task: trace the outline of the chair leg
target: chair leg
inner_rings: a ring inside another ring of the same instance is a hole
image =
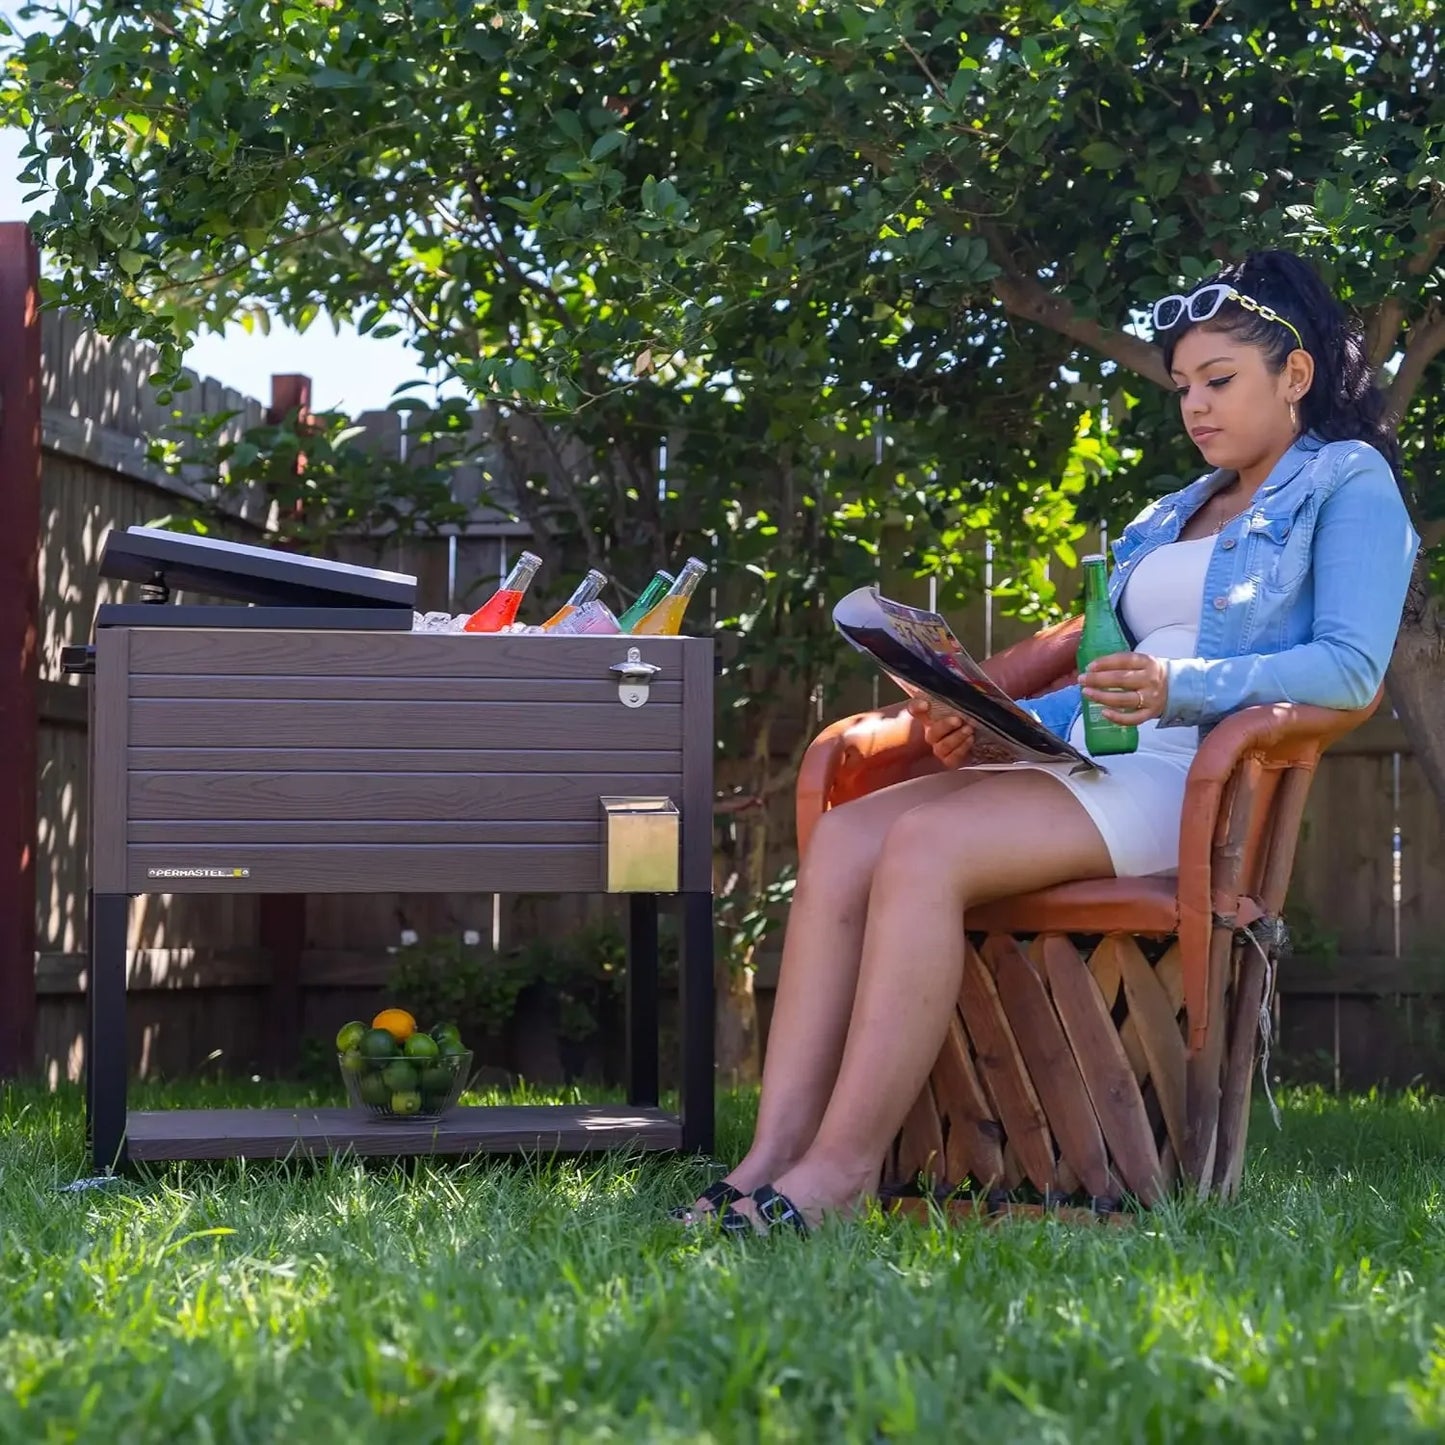
[[[1227,1034],[1226,999],[1233,945],[1233,929],[1227,926],[1217,926],[1211,935],[1209,963],[1209,1026],[1203,1047],[1189,1058],[1186,1075],[1188,1127],[1183,1165],[1184,1176],[1203,1198],[1210,1192],[1218,1149],[1221,1080]]]
[[[1219,1144],[1213,1172],[1214,1193],[1229,1199],[1236,1193],[1241,1175],[1248,1130],[1248,1113],[1256,1058],[1260,1009],[1265,1000],[1266,964],[1258,951],[1248,943],[1237,946],[1238,958],[1234,1004],[1232,1009],[1219,1124]]]

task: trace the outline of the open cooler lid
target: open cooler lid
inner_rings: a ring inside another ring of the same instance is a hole
[[[123,532],[112,530],[103,543],[99,563],[100,576],[138,583],[152,590],[152,599],[160,602],[175,589],[270,607],[350,608],[367,609],[394,608],[410,616],[416,605],[417,579],[413,576],[299,555],[269,548],[133,525]]]

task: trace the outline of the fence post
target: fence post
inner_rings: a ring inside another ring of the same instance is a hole
[[[38,251],[26,223],[0,223],[0,1076],[16,1076],[34,1069],[36,1009],[36,903],[40,495],[41,439],[39,273]]]
[[[258,900],[258,939],[269,960],[268,1014],[269,1024],[266,1034],[266,1064],[273,1073],[281,1074],[299,1063],[303,1006],[300,972],[306,932],[306,896],[302,894],[264,894]],[[300,374],[272,375],[267,424],[278,424],[294,411],[303,422],[310,410],[311,378]],[[304,465],[303,457],[298,460],[298,472]]]

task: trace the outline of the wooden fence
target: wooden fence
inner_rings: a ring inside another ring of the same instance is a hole
[[[1445,850],[1437,807],[1396,723],[1376,720],[1324,759],[1307,814],[1291,904],[1299,954],[1283,969],[1277,1060],[1291,1073],[1345,1086],[1439,1078],[1445,1071],[1445,943]],[[146,462],[144,439],[168,420],[145,384],[151,360],[140,347],[103,341],[67,315],[51,314],[43,318],[40,378],[42,440],[35,922],[36,1060],[51,1081],[78,1078],[82,1067],[85,957],[86,699],[83,685],[59,673],[60,647],[89,636],[95,604],[114,595],[94,569],[106,529],[154,521],[195,491]],[[175,1076],[208,1067],[247,1072],[281,1063],[295,1051],[295,1029],[278,1021],[295,1009],[305,1036],[323,1038],[381,996],[393,964],[390,952],[406,933],[510,939],[569,928],[606,903],[557,906],[556,900],[504,900],[478,895],[331,897],[279,902],[242,898],[146,898],[133,908],[130,968],[134,1060],[143,1073]],[[518,523],[479,507],[457,536],[425,541],[355,541],[350,557],[418,575],[423,608],[461,609],[484,592],[526,535]],[[956,622],[966,645],[984,655],[1022,634],[987,593]],[[177,401],[186,410],[237,410],[243,425],[262,420],[269,408],[199,378]],[[875,687],[861,675],[837,696],[799,703],[801,729],[870,703]],[[375,445],[400,450],[406,443],[396,416],[369,417]],[[233,519],[236,536],[262,536],[268,521],[252,498]],[[774,961],[765,960],[759,978],[765,1016]],[[295,378],[280,379],[280,394],[295,396]]]

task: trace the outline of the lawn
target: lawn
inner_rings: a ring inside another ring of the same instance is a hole
[[[815,1235],[744,1243],[681,1234],[663,1209],[706,1177],[697,1163],[619,1158],[389,1167],[188,1166],[78,1194],[57,1191],[84,1170],[79,1097],[10,1088],[0,1107],[0,1441],[404,1441],[1001,1439],[1005,1441],[1440,1440],[1445,1420],[1445,1102],[1423,1097],[1337,1099],[1320,1093],[1285,1093],[1282,1131],[1258,1115],[1242,1205],[1171,1207],[1126,1229],[1020,1221],[936,1228],[877,1218]],[[303,1099],[305,1089],[178,1087],[151,1104]],[[722,1150],[736,1150],[752,1112],[751,1097],[722,1099]]]

